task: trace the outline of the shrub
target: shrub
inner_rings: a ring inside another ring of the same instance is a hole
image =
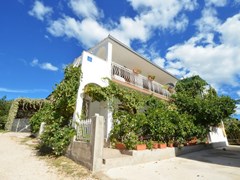
[[[39,129],[42,122],[46,122],[47,121],[53,117],[52,112],[53,112],[52,105],[50,103],[46,103],[41,109],[38,113],[36,113],[31,117],[29,122],[31,127],[31,131],[36,134],[37,133],[39,132]]]
[[[11,101],[6,100],[6,96],[5,96],[1,98],[0,101],[0,129],[5,129],[5,124],[6,124],[9,111],[11,105]]]
[[[77,98],[77,94],[79,86],[81,74],[79,67],[68,66],[65,70],[65,74],[64,78],[62,82],[56,86],[56,88],[53,92],[50,97],[51,101],[50,103],[45,105],[40,111],[33,116],[31,120],[32,129],[35,133],[39,130],[39,126],[41,122],[45,122],[45,128],[43,133],[40,138],[41,138],[41,144],[40,149],[44,149],[41,147],[49,147],[55,155],[60,155],[65,153],[66,149],[75,133],[75,130],[71,126],[71,122],[72,118],[75,108]]]

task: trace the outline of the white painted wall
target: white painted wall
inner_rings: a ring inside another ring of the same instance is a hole
[[[106,48],[105,55],[102,55],[102,57],[106,57],[106,59],[102,59],[88,52],[84,51],[83,52],[81,56],[81,62],[82,78],[78,91],[78,95],[77,99],[76,108],[73,119],[73,127],[74,125],[76,120],[77,118],[78,120],[81,115],[82,106],[85,86],[92,83],[96,84],[102,87],[104,87],[108,86],[108,82],[109,81],[102,79],[106,77],[110,79],[111,79],[111,73],[112,51],[112,44],[108,42],[107,43],[102,45]],[[111,113],[106,106],[106,101],[105,104],[101,103],[91,103],[92,107],[93,108],[90,107],[90,115],[94,115],[96,113],[100,114],[104,116],[106,120],[106,131],[105,135],[108,136],[112,126],[112,117]],[[103,51],[101,47],[97,47],[99,48],[94,50],[94,54],[98,54],[97,50]]]
[[[209,133],[209,137],[210,143],[221,142],[225,142],[227,146],[228,144],[228,142],[227,137],[225,131],[223,121],[221,125],[222,126],[216,127],[211,127],[211,132]]]

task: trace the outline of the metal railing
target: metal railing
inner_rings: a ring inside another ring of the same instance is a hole
[[[90,119],[86,119],[88,120],[76,120],[75,128],[76,130],[76,141],[82,141],[89,142],[91,137],[91,130],[92,120]]]
[[[131,70],[127,68],[116,63],[113,63],[112,61],[112,76],[114,79],[129,83],[140,88],[146,89],[153,92],[169,97],[171,96],[171,93],[167,90],[163,88],[163,86],[155,81],[152,81],[148,80],[148,78],[140,74],[137,74],[135,73]]]

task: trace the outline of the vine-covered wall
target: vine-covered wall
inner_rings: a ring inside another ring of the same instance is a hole
[[[72,138],[75,133],[75,131],[71,126],[73,115],[76,105],[78,88],[79,88],[81,76],[81,71],[80,67],[68,66],[65,70],[64,74],[64,78],[61,83],[58,84],[55,89],[52,93],[49,103],[46,103],[43,108],[39,111],[32,117],[30,121],[33,133],[37,133],[41,122],[45,122],[45,128],[43,133],[40,138],[41,138],[41,143],[40,150],[44,150],[44,149],[48,148],[56,155],[60,155],[64,153]]]
[[[22,98],[18,98],[13,101],[11,106],[9,112],[7,120],[5,127],[6,130],[11,130],[12,124],[15,118],[29,118],[33,116],[33,114],[37,112],[47,101],[48,100],[42,99],[36,99]]]
[[[192,77],[178,82],[177,89],[177,93],[172,97],[173,101],[168,103],[156,98],[118,85],[109,80],[109,87],[100,87],[93,84],[89,85],[85,88],[85,94],[91,97],[92,101],[106,101],[110,102],[113,113],[113,128],[111,132],[111,141],[114,143],[119,141],[124,143],[128,149],[133,149],[137,143],[142,143],[141,140],[156,141],[162,141],[167,142],[174,141],[179,144],[182,144],[189,141],[193,138],[197,138],[200,140],[205,141],[211,125],[216,125],[229,116],[234,112],[235,103],[231,98],[217,95],[212,88],[204,95],[200,94],[204,89],[206,82],[199,77]],[[220,112],[217,115],[216,112]]]

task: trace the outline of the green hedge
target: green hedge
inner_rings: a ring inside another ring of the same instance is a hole
[[[15,118],[29,118],[42,107],[43,107],[44,103],[45,103],[48,101],[44,99],[36,99],[22,98],[18,98],[13,101],[11,106],[9,112],[7,120],[5,127],[6,130],[11,130],[12,124]]]

